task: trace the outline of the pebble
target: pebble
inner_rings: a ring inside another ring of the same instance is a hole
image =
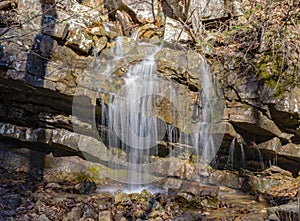
[[[45,216],[47,215],[43,214],[39,216],[38,220],[41,221],[51,221]]]
[[[11,207],[10,208],[14,209],[14,210],[20,206],[22,202],[22,197],[21,199],[20,195],[16,194],[18,195],[10,195],[7,202],[9,204],[7,205]]]

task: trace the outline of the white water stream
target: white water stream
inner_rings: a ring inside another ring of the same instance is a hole
[[[161,169],[167,164],[161,164],[157,163],[159,152],[161,152],[159,142],[166,143],[169,152],[166,158],[175,159],[178,155],[183,156],[183,154],[178,153],[178,145],[186,149],[194,148],[193,154],[195,155],[197,162],[209,164],[215,155],[219,147],[215,142],[211,131],[213,116],[215,106],[214,99],[216,96],[208,67],[201,56],[197,57],[199,72],[202,73],[201,80],[201,84],[202,90],[199,94],[194,108],[193,121],[185,121],[186,110],[179,101],[177,97],[181,96],[174,85],[178,84],[171,81],[163,79],[157,72],[157,63],[155,56],[162,48],[163,46],[146,43],[135,43],[142,49],[143,59],[139,62],[129,65],[122,76],[123,83],[118,92],[103,90],[103,84],[98,87],[98,93],[105,93],[105,99],[101,99],[100,103],[101,115],[100,124],[107,128],[107,132],[100,132],[101,139],[105,144],[107,150],[103,149],[103,145],[96,151],[91,147],[83,147],[83,151],[88,152],[98,153],[98,158],[101,158],[108,162],[109,171],[104,172],[110,177],[116,180],[133,185],[138,185],[150,183],[156,180],[157,171],[164,171],[167,175],[169,170],[175,172],[177,168],[171,163],[167,168]],[[122,40],[119,36],[115,42],[115,46],[111,52],[113,59],[107,59],[99,65],[98,63],[91,65],[93,71],[104,79],[110,79],[114,80],[116,71],[121,63],[122,59],[126,59],[133,54],[128,55],[127,51],[123,51]],[[182,126],[192,128],[189,134],[184,134],[176,127],[168,124],[158,117],[160,109],[158,108],[169,109],[173,118],[181,118]],[[161,107],[160,103],[163,99],[168,101],[170,105]],[[73,112],[82,104],[78,102],[77,106],[73,107]],[[176,109],[178,116],[171,109]],[[221,136],[223,131],[219,129]],[[106,160],[104,156],[109,155]],[[94,128],[98,128],[95,123]]]

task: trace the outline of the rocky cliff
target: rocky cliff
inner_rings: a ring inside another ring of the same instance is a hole
[[[1,1],[0,60],[0,145],[6,148],[25,147],[45,152],[52,152],[56,155],[82,155],[79,144],[83,142],[88,143],[95,139],[84,132],[94,125],[86,119],[74,119],[72,115],[73,98],[80,95],[83,100],[82,111],[88,111],[90,107],[97,112],[100,101],[109,102],[94,89],[81,86],[83,76],[87,76],[91,66],[102,62],[100,58],[110,60],[114,55],[116,36],[122,36],[123,52],[131,55],[129,59],[116,64],[114,84],[108,82],[105,87],[117,87],[122,84],[121,79],[129,64],[133,64],[142,59],[140,51],[143,51],[131,37],[157,44],[164,40],[167,47],[157,55],[158,69],[161,76],[174,80],[189,96],[180,101],[182,106],[195,104],[195,93],[200,91],[201,74],[193,69],[196,53],[201,53],[210,65],[213,75],[222,87],[226,104],[223,121],[226,126],[223,142],[213,165],[219,168],[225,168],[230,144],[235,137],[235,159],[241,158],[241,144],[245,153],[245,168],[262,169],[259,159],[263,161],[265,167],[276,164],[297,174],[300,166],[300,112],[299,57],[299,35],[297,35],[297,26],[299,19],[299,6],[285,1],[259,7],[259,1],[251,2],[246,1],[242,2],[243,15],[236,12],[236,1],[224,7],[222,16],[208,17],[202,18],[203,29],[201,33],[194,31],[188,17],[183,16],[184,9],[175,7],[172,1],[152,1],[140,3],[135,1],[70,0],[54,1]],[[162,120],[184,132],[187,130],[174,123],[167,106],[162,106],[158,115]],[[187,69],[182,67],[187,64],[181,59],[188,56],[191,62]],[[88,80],[92,82],[103,80],[92,75]],[[192,118],[192,109],[187,114],[186,118]],[[241,163],[235,163],[234,168],[242,167]],[[74,127],[80,128],[80,132],[74,131]],[[274,31],[282,25],[279,32]]]

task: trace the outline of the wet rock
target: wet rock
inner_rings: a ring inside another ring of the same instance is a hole
[[[63,221],[69,221],[78,220],[82,217],[82,213],[81,208],[77,207],[73,207],[69,213],[63,218]]]
[[[283,138],[282,137],[278,138],[279,137],[275,137],[275,138],[259,144],[258,147],[261,151],[262,153],[262,157],[283,168],[292,172],[295,177],[298,173],[299,169],[298,164],[300,153],[300,145],[298,145],[293,143],[289,143],[285,145],[282,145],[282,142],[279,140]]]
[[[132,55],[138,53],[137,48],[137,42],[133,39],[129,37],[123,36],[119,36],[119,37],[117,40],[116,44],[121,44],[122,48],[122,55],[125,56]],[[106,57],[110,57],[112,58],[115,56],[119,56],[121,55],[117,55],[115,51],[109,49],[104,51],[103,52],[102,56]],[[116,51],[116,45],[114,44],[112,48],[114,47]]]
[[[184,181],[186,182],[183,182],[176,196],[176,200],[180,203],[185,207],[198,208],[205,209],[210,208],[214,208],[214,209],[218,208],[218,198],[219,188],[215,186],[206,186],[199,184],[201,183],[194,182],[190,182]]]
[[[300,155],[296,156],[292,153],[294,153],[298,151],[299,144],[298,147],[291,144],[289,147],[287,146],[289,145],[283,146],[288,148],[283,151],[285,152],[277,155],[277,165],[283,168],[292,172],[294,177],[295,177],[298,175],[299,171],[299,156]],[[283,149],[281,146],[280,151]]]
[[[168,189],[179,189],[183,181],[179,179],[173,178],[168,178],[163,182],[162,186],[163,184],[163,188]]]
[[[270,214],[267,220],[268,221],[280,221],[279,217],[275,214]]]
[[[96,220],[96,219],[98,215],[96,211],[88,205],[83,206],[86,207],[83,210],[83,214],[82,218],[90,220]]]
[[[220,185],[229,187],[233,188],[238,189],[240,188],[241,184],[238,174],[229,171],[223,170],[216,170],[211,172],[209,177],[208,178],[208,182],[213,185]]]
[[[136,199],[136,203],[140,205],[141,209],[144,211],[149,211],[152,207],[155,202],[154,199],[153,195],[147,190],[145,189],[143,189],[140,194],[137,195]]]
[[[95,192],[97,188],[97,187],[94,181],[90,179],[86,179],[75,186],[75,190],[79,192],[77,193],[84,194],[88,194],[95,193]]]
[[[275,220],[276,216],[279,218],[279,220],[295,221],[299,219],[299,205],[297,201],[296,201],[286,204],[274,207],[271,207],[267,209],[267,210],[270,215],[272,219],[273,216]],[[275,213],[276,215],[275,217],[274,215]]]
[[[99,164],[86,161],[76,156],[64,157],[55,157],[50,154],[45,157],[44,162],[45,170],[44,175],[44,179],[46,179],[49,183],[53,182],[55,183],[67,181],[74,182],[78,182],[78,180],[92,179],[97,185],[102,184],[105,179],[101,173],[100,173],[102,166]]]
[[[269,169],[268,169],[261,173],[255,175],[253,174],[249,174],[244,178],[244,182],[247,182],[247,185],[243,184],[242,188],[248,187],[244,190],[247,192],[250,192],[257,195],[261,194],[267,201],[273,205],[278,205],[283,204],[295,199],[298,189],[300,183],[299,179],[294,179],[290,171],[285,171],[279,168],[273,166]]]
[[[131,200],[128,194],[124,193],[125,192],[117,191],[119,192],[115,192],[114,195],[114,200],[115,204],[122,204],[130,202]]]

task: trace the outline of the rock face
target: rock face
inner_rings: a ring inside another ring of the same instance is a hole
[[[273,214],[273,217],[277,217],[279,221],[280,220],[291,220],[289,221],[295,220],[299,220],[299,202],[294,201],[287,204],[281,205],[282,206],[268,208],[268,213],[270,214],[270,218]]]
[[[195,208],[202,209],[216,209],[219,207],[218,203],[218,197],[219,189],[218,187],[208,186],[203,186],[196,182],[185,182],[187,181],[183,182],[176,196],[177,200],[178,201],[185,207]]]
[[[92,147],[98,143],[95,137],[87,135],[87,131],[95,125],[85,119],[74,119],[72,112],[73,97],[77,95],[90,106],[82,106],[82,111],[99,108],[99,101],[109,102],[106,97],[94,88],[82,87],[88,84],[92,86],[94,81],[103,82],[102,78],[90,71],[96,66],[101,66],[105,61],[112,60],[116,53],[115,37],[123,34],[128,36],[135,33],[136,28],[141,27],[136,38],[143,38],[156,43],[164,36],[171,46],[163,48],[155,55],[159,76],[172,81],[178,88],[178,92],[188,96],[177,98],[181,106],[186,106],[189,111],[181,118],[173,114],[167,103],[163,103],[157,115],[165,122],[174,126],[184,134],[188,134],[190,128],[186,128],[179,121],[192,120],[198,92],[202,90],[201,82],[203,76],[197,65],[201,60],[196,52],[191,51],[177,50],[178,45],[170,43],[176,38],[183,43],[191,41],[192,37],[187,30],[183,30],[178,38],[180,28],[185,29],[185,24],[178,28],[174,28],[168,17],[173,17],[178,22],[181,18],[177,8],[171,6],[171,1],[166,1],[167,5],[162,6],[158,1],[145,2],[124,0],[125,1],[79,1],[68,0],[59,2],[51,1],[43,1],[39,3],[32,1],[22,1],[17,5],[10,1],[1,7],[0,88],[0,135],[1,145],[10,148],[19,146],[32,148],[46,153],[51,152],[58,156],[65,155],[82,155],[79,143]],[[253,73],[242,74],[232,71],[226,76],[219,74],[218,78],[224,83],[224,96],[226,100],[226,107],[223,118],[226,127],[224,139],[216,161],[220,167],[226,163],[230,144],[235,137],[235,159],[243,155],[247,162],[244,168],[261,169],[260,159],[265,167],[275,164],[292,172],[295,177],[299,170],[300,117],[300,90],[297,84],[278,95],[266,93],[268,89]],[[115,61],[116,65],[113,75],[115,80],[104,85],[103,90],[119,89],[124,83],[122,77],[131,64],[135,64],[143,59],[145,48],[129,37],[122,37],[122,53],[128,57]],[[224,62],[227,66],[231,65],[228,55],[224,55]],[[169,151],[168,146],[162,144],[165,152]],[[16,16],[6,16],[4,21],[3,13]],[[74,131],[74,127],[80,128],[80,132]],[[175,37],[167,35],[175,32]],[[16,7],[19,14],[14,14]],[[170,16],[166,11],[171,9]],[[163,16],[167,18],[164,24]],[[98,55],[101,59],[96,59]]]

